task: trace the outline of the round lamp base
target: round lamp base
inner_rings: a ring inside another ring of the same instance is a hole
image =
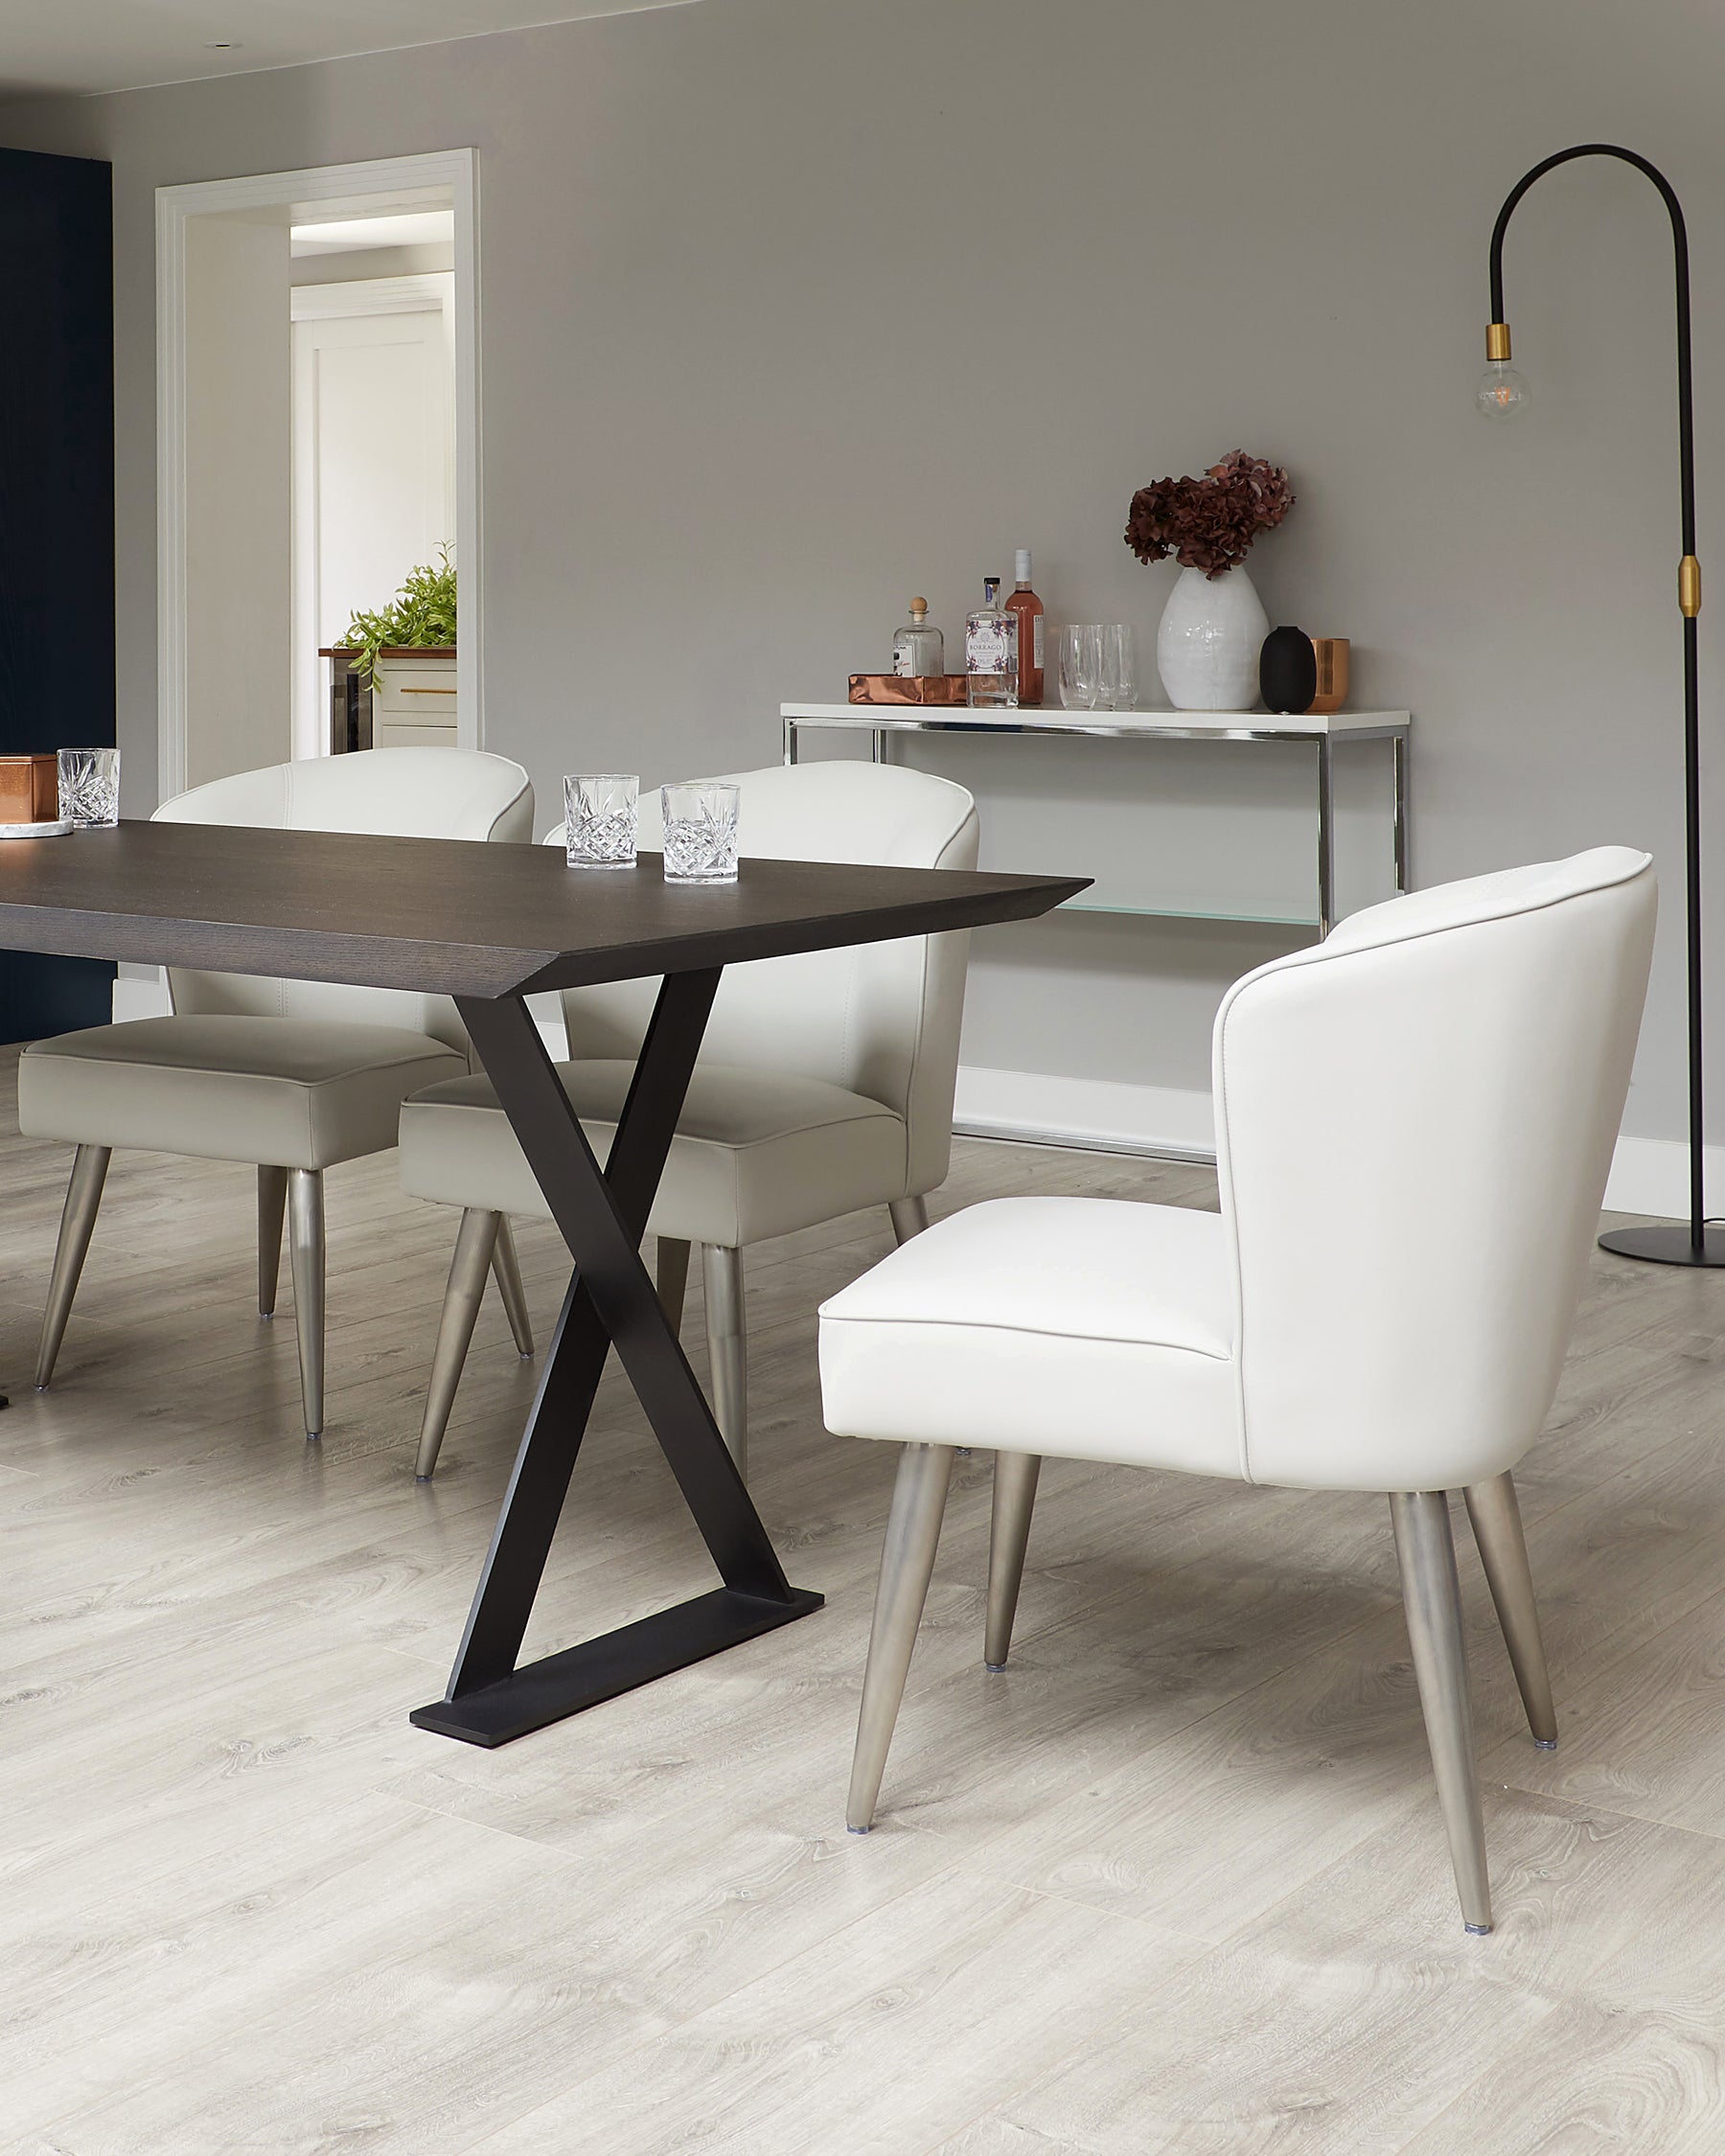
[[[1725,1225],[1711,1224],[1704,1227],[1702,1246],[1695,1248],[1688,1223],[1668,1223],[1655,1226],[1615,1230],[1598,1237],[1599,1248],[1614,1253],[1655,1263],[1702,1268],[1725,1267]]]

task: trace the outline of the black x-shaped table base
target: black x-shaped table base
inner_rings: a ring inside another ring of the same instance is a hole
[[[640,1246],[721,976],[715,969],[665,975],[606,1167],[601,1170],[523,999],[457,998],[460,1013],[576,1263],[444,1700],[412,1712],[415,1726],[493,1748],[800,1617],[822,1606],[822,1595],[791,1587],[640,1257]],[[724,1584],[686,1602],[518,1669],[518,1658],[608,1354],[614,1345]]]

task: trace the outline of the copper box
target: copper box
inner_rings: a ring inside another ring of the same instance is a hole
[[[948,674],[932,677],[906,677],[863,674],[849,677],[849,701],[853,704],[900,705],[964,705],[967,701],[967,677],[962,674]]]
[[[55,820],[58,814],[58,756],[53,752],[25,755],[0,755],[0,822],[15,823]]]

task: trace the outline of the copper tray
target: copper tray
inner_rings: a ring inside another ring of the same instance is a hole
[[[967,677],[962,674],[948,674],[932,677],[901,677],[893,675],[860,674],[849,677],[849,700],[852,704],[942,706],[959,706],[967,703]]]

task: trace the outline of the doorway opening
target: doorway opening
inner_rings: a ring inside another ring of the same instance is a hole
[[[331,657],[354,614],[382,608],[410,572],[449,553],[459,574],[461,629],[452,658],[442,659],[374,739],[483,743],[478,655],[483,599],[478,501],[477,251],[474,153],[459,150],[158,190],[158,791],[161,798],[229,772],[350,747]]]
[[[371,683],[347,655],[353,620],[384,610],[408,575],[454,562],[456,546],[453,211],[417,208],[297,223],[291,229],[292,753],[296,759],[374,745],[455,745],[459,736],[458,654],[443,649],[409,670],[392,663]]]

